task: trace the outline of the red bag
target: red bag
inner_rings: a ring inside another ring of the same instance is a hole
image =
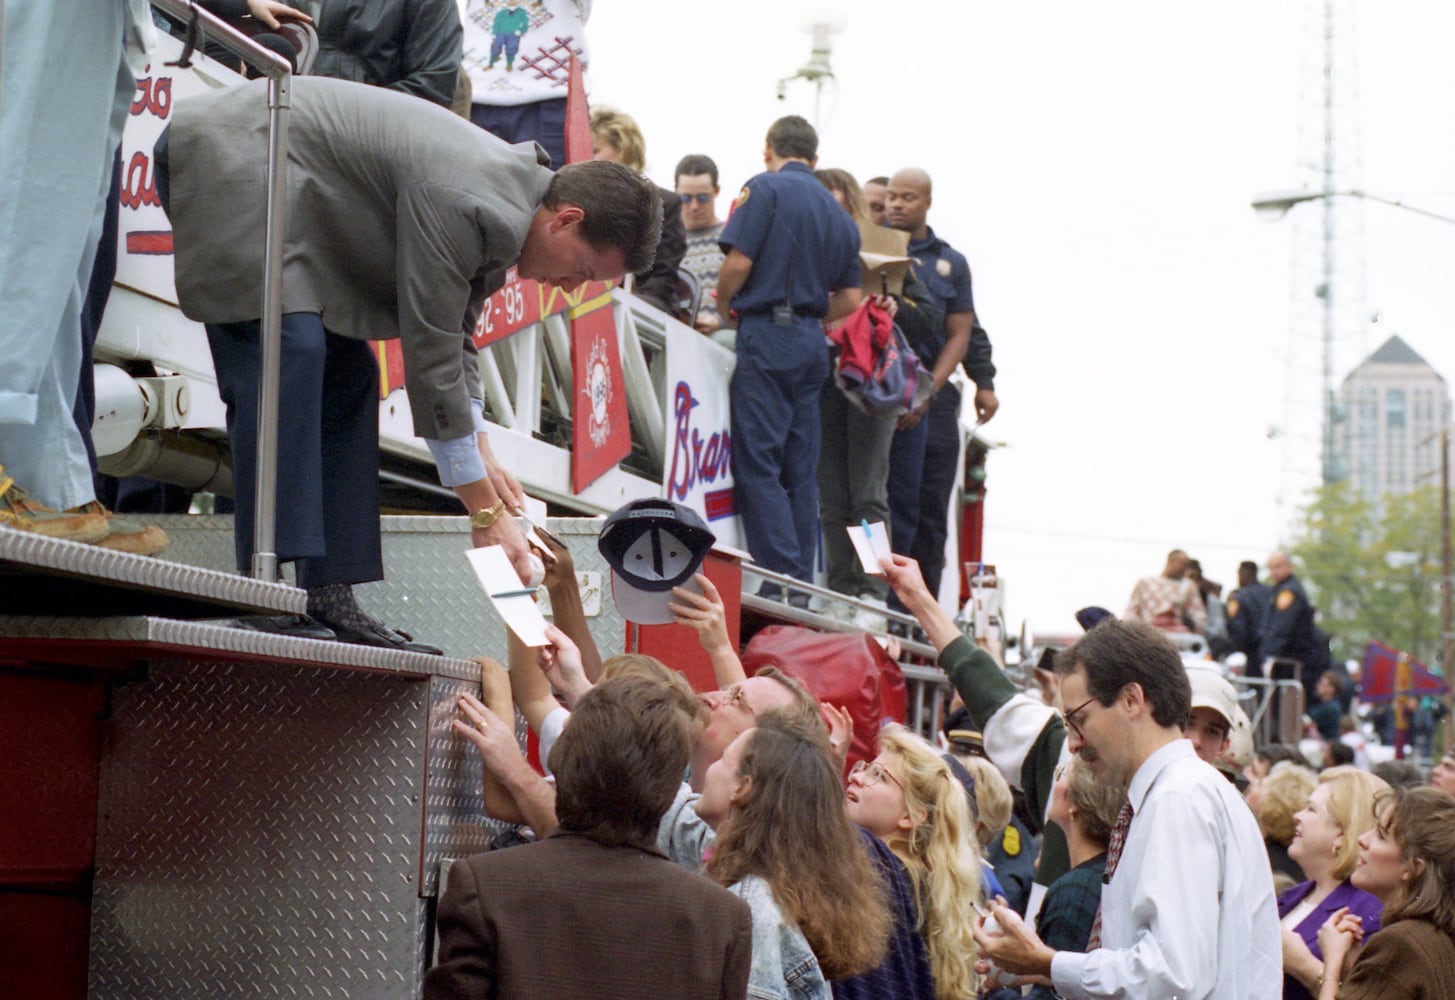
[[[817,700],[848,709],[855,726],[847,760],[850,767],[860,760],[871,761],[877,754],[877,735],[884,722],[905,722],[908,690],[900,667],[867,632],[825,633],[797,626],[773,625],[760,630],[743,650],[742,662],[749,677],[763,666],[774,665],[804,684]]]

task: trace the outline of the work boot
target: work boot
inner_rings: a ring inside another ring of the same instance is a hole
[[[118,516],[104,507],[99,501],[94,500],[74,510],[78,512],[88,512],[98,514],[106,519],[109,534],[93,543],[100,547],[132,554],[146,556],[156,555],[167,547],[169,539],[163,529],[152,525],[146,525]]]
[[[70,511],[56,511],[34,501],[0,466],[0,525],[48,537],[80,542],[94,542],[106,537],[110,531],[106,518],[94,512],[82,510]]]

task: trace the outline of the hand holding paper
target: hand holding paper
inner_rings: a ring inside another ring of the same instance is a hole
[[[891,552],[886,526],[882,521],[870,522],[862,521],[857,525],[848,525],[845,529],[848,533],[865,573],[872,575],[883,575],[884,571],[881,562],[889,559]]]
[[[519,577],[502,547],[496,545],[465,551],[467,556],[481,586],[506,624],[527,647],[539,647],[547,644],[546,622],[534,600],[535,588],[521,588]]]

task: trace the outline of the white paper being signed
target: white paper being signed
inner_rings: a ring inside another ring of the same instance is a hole
[[[537,647],[549,644],[545,634],[546,622],[533,597],[534,589],[524,587],[502,546],[496,545],[467,550],[465,554],[481,586],[495,609],[505,623],[527,647]]]

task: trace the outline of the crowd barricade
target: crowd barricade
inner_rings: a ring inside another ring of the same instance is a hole
[[[1250,720],[1255,747],[1275,743],[1296,746],[1302,734],[1305,705],[1305,692],[1301,682],[1294,677],[1278,676],[1281,671],[1275,670],[1275,677],[1236,677],[1232,679],[1242,705]]]

